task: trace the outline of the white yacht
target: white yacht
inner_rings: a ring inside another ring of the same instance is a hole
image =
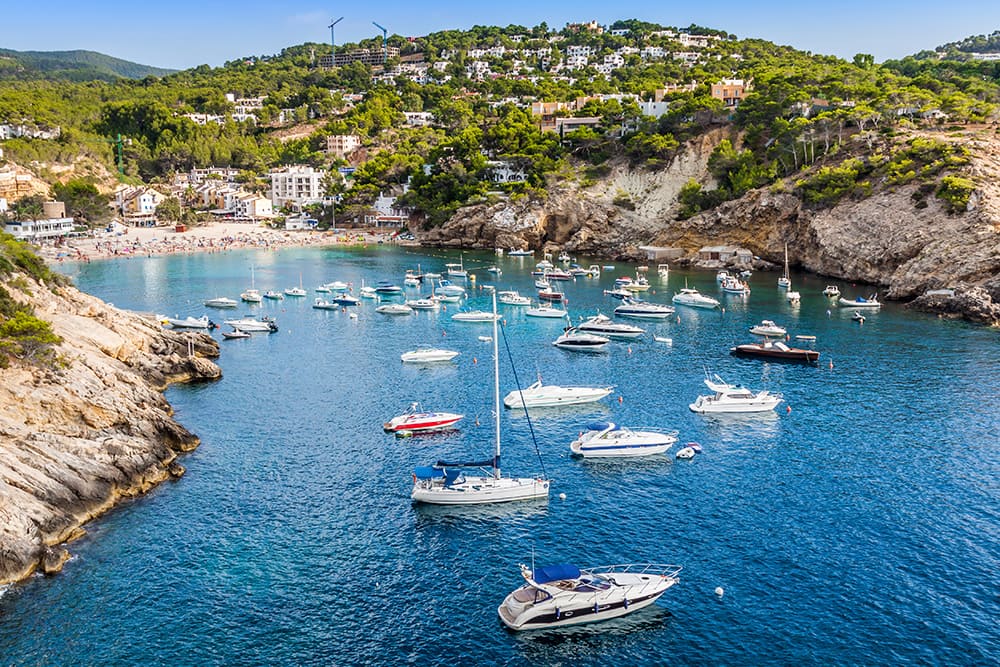
[[[427,345],[423,345],[414,350],[406,352],[401,355],[401,361],[404,363],[424,363],[447,362],[458,356],[461,352],[436,348]]]
[[[587,458],[608,458],[633,457],[662,454],[677,442],[676,432],[667,432],[660,430],[636,431],[620,426],[613,422],[596,422],[589,425],[587,430],[583,432],[570,445],[571,454]]]
[[[317,297],[314,301],[312,306],[314,309],[329,310],[339,310],[342,308],[339,304]]]
[[[530,298],[519,294],[516,290],[507,290],[498,292],[498,301],[503,304],[509,305],[526,306],[530,306],[532,302]]]
[[[259,320],[251,317],[229,320],[225,320],[224,323],[236,329],[246,332],[274,332],[278,331],[278,326],[272,317],[264,316]]]
[[[466,291],[463,287],[451,284],[448,280],[442,280],[434,290],[435,295],[442,296],[458,296],[460,297],[465,295]]]
[[[573,327],[567,327],[563,334],[553,341],[553,345],[567,350],[583,352],[602,352],[611,339],[602,336],[581,332]]]
[[[547,407],[578,404],[594,402],[603,398],[613,392],[614,386],[597,387],[575,386],[543,385],[540,377],[536,382],[527,388],[512,391],[504,397],[503,402],[507,408],[540,407]]]
[[[682,305],[692,307],[710,309],[718,307],[720,305],[719,301],[711,297],[703,295],[693,288],[683,288],[679,293],[675,293],[672,299],[674,304]]]
[[[792,303],[796,304],[800,302],[801,296],[800,292],[789,289],[786,293],[786,300]]]
[[[432,466],[423,466],[414,470],[411,497],[414,501],[440,505],[471,505],[530,500],[548,500],[550,480],[536,477],[520,478],[502,476],[500,468],[501,446],[498,335],[497,318],[493,318],[494,427],[495,447],[492,459],[488,461],[452,463],[441,461]],[[496,315],[496,299],[494,294],[492,315]],[[478,469],[472,474],[465,474],[471,469]]]
[[[877,294],[874,294],[867,298],[859,297],[853,300],[842,297],[839,298],[838,302],[841,307],[850,308],[878,308],[882,305],[877,299]]]
[[[268,290],[263,294],[263,298],[273,300],[284,300],[284,294],[278,291],[274,290]]]
[[[409,306],[404,304],[384,304],[379,306],[375,309],[379,314],[394,315],[409,315],[413,313],[413,309]]]
[[[526,583],[508,595],[497,610],[503,623],[512,630],[530,630],[596,622],[619,617],[651,605],[680,580],[678,575],[682,568],[674,565],[644,564],[615,565],[582,569],[570,564],[561,564],[531,569],[522,563],[520,572]]]
[[[729,276],[721,285],[722,291],[727,294],[731,294],[745,296],[750,294],[750,288],[747,283],[737,278]]]
[[[364,299],[374,299],[378,298],[378,294],[375,288],[371,286],[366,286],[362,279],[362,284],[359,291],[359,296]]]
[[[233,299],[225,297],[216,297],[205,301],[204,304],[207,307],[218,308],[222,309],[237,308],[238,302]]]
[[[668,318],[676,312],[674,307],[668,305],[636,300],[631,298],[626,298],[621,305],[615,308],[614,313],[617,316],[638,319],[653,319],[660,320]]]
[[[618,339],[635,339],[643,336],[646,332],[642,328],[614,321],[610,318],[602,314],[598,314],[585,320],[578,325],[577,330],[584,332],[598,334],[609,338]]]
[[[547,304],[539,303],[539,305],[528,309],[524,311],[525,315],[530,317],[549,318],[563,318],[567,316],[567,311],[551,306]]]
[[[284,295],[292,297],[303,297],[307,296],[307,292],[301,287],[297,287],[289,288],[284,290]]]
[[[479,310],[460,312],[452,315],[451,319],[455,321],[477,323],[496,321],[500,316],[497,314]]]
[[[432,296],[414,299],[410,299],[405,302],[405,304],[415,310],[440,310],[440,300]]]
[[[839,297],[841,293],[838,286],[834,285],[827,285],[823,291],[823,295],[831,298],[835,298]]]
[[[206,315],[199,318],[191,316],[182,319],[178,317],[172,318],[162,318],[164,322],[175,328],[182,329],[210,329],[216,326]]]
[[[767,391],[754,392],[744,387],[727,383],[716,374],[713,378],[707,378],[703,381],[714,394],[710,396],[699,396],[694,403],[689,405],[690,410],[697,413],[751,413],[772,411],[782,400],[781,394],[774,394]]]
[[[750,333],[767,337],[782,337],[786,336],[787,332],[785,328],[775,324],[775,322],[768,320],[762,320],[761,323],[749,328]]]

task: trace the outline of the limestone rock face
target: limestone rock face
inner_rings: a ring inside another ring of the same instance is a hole
[[[198,438],[171,418],[172,410],[161,392],[170,382],[212,380],[221,377],[221,369],[206,357],[218,357],[218,344],[205,334],[164,330],[155,320],[116,309],[71,287],[50,288],[23,276],[4,284],[15,300],[33,305],[37,316],[49,322],[63,341],[56,349],[64,365],[51,370],[14,363],[0,373],[0,583],[20,579],[40,567],[47,573],[58,571],[70,554],[56,545],[81,535],[81,524],[111,508],[118,499],[139,494],[183,470],[175,461],[177,454],[197,447]]]

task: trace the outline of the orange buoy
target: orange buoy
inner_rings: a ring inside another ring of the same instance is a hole
[[[628,354],[632,354],[632,351],[631,346],[628,346],[627,349]]]
[[[832,369],[834,368],[834,365],[832,359],[831,359],[829,363],[829,368]]]
[[[786,412],[790,414],[792,410],[790,406],[786,405]]]
[[[623,397],[620,395],[619,394],[618,401],[620,404],[623,403]]]
[[[476,364],[478,363],[478,361],[476,357],[473,357],[473,363]]]

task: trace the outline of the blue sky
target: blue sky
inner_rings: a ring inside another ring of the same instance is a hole
[[[20,2],[6,3],[0,24],[0,47],[21,50],[89,49],[154,66],[184,68],[204,64],[215,66],[242,56],[276,53],[288,45],[329,41],[329,19],[344,16],[335,33],[338,43],[376,36],[377,30],[370,22],[377,21],[394,33],[412,37],[439,30],[484,25],[536,25],[544,21],[552,28],[572,22],[596,19],[604,25],[626,17],[683,27],[694,23],[734,33],[741,37],[759,37],[809,51],[851,58],[857,52],[871,53],[880,62],[976,34],[985,34],[1000,28],[1000,3],[977,0],[914,0],[810,2],[806,0],[759,2],[743,0],[634,1],[552,0],[548,2],[509,0],[501,2],[431,2],[386,0],[370,3],[329,3],[246,0],[239,2],[172,0],[164,3],[53,0],[39,4]]]

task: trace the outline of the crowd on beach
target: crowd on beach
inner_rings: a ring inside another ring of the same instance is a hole
[[[42,256],[55,261],[72,260],[85,262],[94,259],[145,257],[168,254],[197,253],[205,252],[214,253],[246,248],[273,249],[284,247],[322,245],[364,245],[392,240],[392,236],[383,230],[346,232],[290,231],[254,227],[249,229],[242,225],[211,224],[180,232],[168,227],[136,228],[124,228],[120,231],[87,237],[67,239],[42,245],[41,252]]]

